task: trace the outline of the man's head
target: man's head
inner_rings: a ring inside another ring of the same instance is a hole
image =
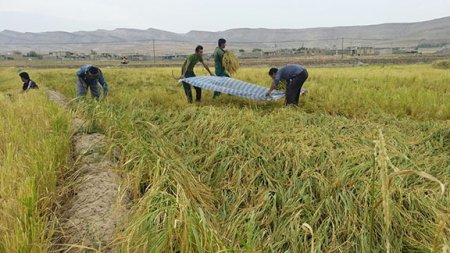
[[[226,40],[222,38],[218,40],[218,46],[221,48],[225,48],[226,46]]]
[[[201,57],[203,54],[203,46],[199,45],[195,48],[195,54],[196,52],[197,56]]]
[[[26,72],[22,72],[18,75],[20,76],[22,81],[25,82],[29,81],[30,79],[29,74]]]
[[[100,73],[100,71],[98,67],[92,66],[90,67],[89,67],[86,73],[86,77],[90,79],[97,79]]]
[[[272,79],[275,79],[276,75],[278,71],[278,69],[276,68],[272,68],[270,69],[268,75],[269,73],[269,77],[270,75]]]

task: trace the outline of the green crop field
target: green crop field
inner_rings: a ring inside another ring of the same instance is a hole
[[[50,249],[58,222],[54,213],[58,181],[67,169],[70,141],[69,127],[72,115],[80,115],[89,121],[89,132],[103,132],[108,138],[108,150],[120,150],[120,164],[118,169],[124,176],[123,188],[130,192],[133,202],[129,215],[115,234],[114,249],[121,252],[449,252],[450,245],[450,71],[426,65],[374,66],[339,68],[309,68],[309,78],[304,86],[310,93],[302,97],[298,108],[284,108],[283,101],[257,102],[222,94],[218,99],[212,99],[212,92],[203,91],[202,103],[188,104],[182,88],[172,76],[172,72],[179,76],[179,68],[102,69],[110,89],[107,99],[97,102],[89,98],[70,101],[69,113],[48,101],[44,87],[53,88],[72,100],[76,93],[76,69],[30,69],[30,76],[43,88],[20,94],[21,83],[15,68],[0,68],[0,252],[45,252]],[[271,81],[266,68],[241,68],[234,77],[268,87]],[[197,68],[198,75],[206,75],[205,70]]]

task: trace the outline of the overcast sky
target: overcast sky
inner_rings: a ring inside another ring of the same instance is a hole
[[[141,29],[154,28],[182,33],[192,30],[221,31],[233,28],[301,28],[364,25],[397,22],[415,22],[450,16],[450,0],[317,0],[313,1],[293,0],[228,0],[224,1],[204,0],[191,1],[175,0],[38,0],[0,0],[0,31],[7,29],[24,32],[63,31],[87,31],[99,29],[130,28],[136,28]]]

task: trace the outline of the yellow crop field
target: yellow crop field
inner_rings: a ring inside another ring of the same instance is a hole
[[[66,165],[69,151],[69,127],[70,118],[62,109],[48,101],[47,95],[44,90],[21,94],[17,92],[21,87],[19,78],[19,89],[15,86],[18,76],[14,69],[0,69],[0,120],[0,252],[46,252],[50,246],[56,220],[52,211],[56,203],[58,178]]]
[[[108,138],[108,151],[119,150],[117,170],[123,177],[121,190],[129,195],[132,201],[128,215],[118,227],[111,247],[119,252],[445,252],[450,246],[450,71],[427,65],[383,65],[375,66],[336,68],[308,68],[309,78],[304,85],[309,94],[300,98],[299,108],[285,108],[282,100],[257,102],[223,94],[214,100],[210,91],[203,91],[202,103],[188,104],[182,87],[171,75],[180,68],[102,68],[109,90],[108,98],[98,102],[89,98],[71,101],[66,110],[48,101],[44,87],[59,91],[72,100],[76,94],[76,69],[33,69],[28,71],[41,88],[19,95],[21,84],[15,68],[0,68],[0,214],[0,252],[43,252],[50,251],[58,220],[53,213],[58,193],[58,180],[63,181],[70,153],[69,128],[72,115],[77,114],[89,121],[89,132],[103,132]],[[234,78],[269,87],[268,68],[240,68]],[[197,75],[207,75],[203,69],[197,68]]]

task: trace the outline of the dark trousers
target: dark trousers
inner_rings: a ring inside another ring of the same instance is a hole
[[[230,77],[227,73],[223,67],[217,66],[215,68],[215,75],[218,76]],[[213,98],[215,98],[221,95],[221,93],[217,91],[214,91]]]
[[[192,91],[190,83],[182,82],[185,93],[187,97],[189,103],[192,103],[193,101]],[[201,96],[202,92],[201,88],[197,87],[194,86],[196,93],[196,102],[200,102],[201,100]],[[188,71],[187,71],[185,75],[186,78],[190,77],[194,77],[196,76],[194,72]]]
[[[92,80],[86,79],[88,80],[83,80],[79,77],[78,76],[77,89],[77,97],[84,96],[86,96],[89,88],[91,92],[91,96],[94,98],[99,99],[100,95],[99,86],[97,80]],[[87,85],[87,86],[84,85],[88,84]]]
[[[308,73],[306,69],[304,71],[292,79],[287,83],[285,98],[286,98],[285,103],[286,106],[291,105],[298,106],[301,89],[304,83],[307,79],[308,77]]]

